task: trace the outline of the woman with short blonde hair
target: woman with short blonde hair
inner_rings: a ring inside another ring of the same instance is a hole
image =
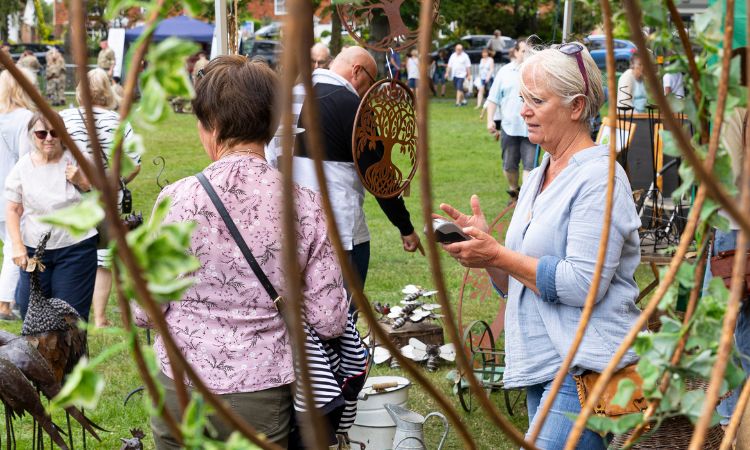
[[[0,72],[0,183],[4,184],[8,174],[21,156],[29,152],[31,143],[26,129],[26,125],[32,117],[36,107],[29,96],[9,71]],[[3,196],[0,200],[0,235],[4,245],[3,251],[4,255],[2,269],[0,273],[0,320],[17,320],[18,318],[11,309],[19,276],[18,268],[12,263],[11,256],[13,252],[6,228],[5,209],[5,200]],[[31,83],[36,84],[36,77],[28,69],[18,68],[21,72]]]
[[[508,295],[505,319],[506,366],[503,379],[505,388],[522,388],[526,390],[530,430],[535,427],[538,412],[549,396],[552,383],[571,346],[593,278],[603,226],[608,183],[609,146],[595,144],[590,137],[589,122],[601,107],[603,96],[601,73],[585,47],[578,42],[541,50],[526,58],[520,67],[522,107],[520,113],[528,129],[529,140],[547,151],[544,159],[523,184],[503,246],[488,234],[489,230],[477,196],[471,198],[472,215],[467,215],[446,204],[440,206],[472,238],[467,241],[443,245],[446,251],[465,267],[484,268],[499,291]],[[581,407],[573,375],[603,371],[640,314],[635,302],[639,290],[633,275],[640,261],[639,218],[635,210],[629,180],[618,163],[615,168],[613,209],[608,243],[594,309],[586,332],[535,444],[544,449],[562,449],[573,426],[570,417],[579,414]],[[577,448],[597,450],[606,448],[602,437],[586,429]],[[638,358],[631,349],[617,368],[634,363]]]
[[[108,73],[100,68],[95,68],[88,72],[88,78],[92,100],[92,110],[97,137],[103,151],[103,155],[95,155],[93,149],[86,125],[86,113],[82,105],[82,88],[79,82],[76,92],[76,97],[80,107],[63,110],[60,114],[64,121],[68,132],[81,151],[88,154],[92,157],[103,158],[105,168],[109,167],[109,154],[114,144],[116,132],[120,124],[119,114],[114,110],[117,102]],[[110,263],[109,251],[105,248],[98,251],[98,265],[95,289],[93,299],[94,323],[96,327],[104,327],[110,325],[106,315],[106,308],[112,285],[112,277],[109,269]],[[135,170],[123,178],[123,183],[127,184],[140,172],[140,155],[128,151],[129,146],[124,145],[124,149],[135,165]],[[133,131],[130,124],[126,124],[123,130],[123,140],[125,144],[133,137]],[[122,197],[122,190],[120,190],[120,200]]]

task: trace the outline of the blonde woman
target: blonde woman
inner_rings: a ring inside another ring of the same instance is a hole
[[[29,152],[31,144],[26,126],[33,115],[35,106],[29,97],[8,71],[3,71],[0,75],[0,183],[4,184],[8,174],[21,156]],[[0,236],[4,243],[3,252],[3,264],[0,273],[0,320],[18,320],[17,316],[11,310],[19,275],[18,267],[14,266],[11,257],[13,253],[7,231],[5,213],[5,200],[3,196],[0,201]],[[32,83],[36,83],[36,77],[26,69],[19,69]]]
[[[97,68],[89,71],[88,76],[92,99],[92,109],[97,136],[105,155],[94,155],[85,120],[86,110],[82,107],[63,110],[60,114],[64,121],[68,132],[81,151],[93,157],[103,157],[105,168],[109,166],[109,154],[114,144],[116,131],[120,123],[119,114],[113,110],[118,105],[108,73],[101,69]],[[102,327],[110,325],[106,317],[106,307],[112,284],[112,278],[109,268],[110,262],[107,249],[100,249],[97,256],[98,266],[93,300],[94,322],[95,326]],[[138,173],[140,169],[140,156],[135,153],[126,153],[135,163],[135,170],[122,180],[125,184],[129,183]],[[125,144],[131,139],[133,132],[130,125],[126,124],[123,137]],[[80,84],[76,91],[76,97],[78,104],[82,104]]]

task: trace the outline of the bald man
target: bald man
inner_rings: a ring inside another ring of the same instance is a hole
[[[324,167],[328,189],[340,238],[363,288],[369,266],[370,250],[370,236],[363,209],[365,191],[354,165],[352,151],[352,138],[355,116],[362,96],[375,82],[377,71],[376,62],[368,52],[360,47],[353,46],[345,49],[331,62],[330,69],[319,68],[313,71],[312,79],[320,110],[318,117],[323,134],[324,146]],[[414,252],[418,247],[420,240],[410,220],[410,216],[401,197],[377,200],[382,210],[400,233],[403,249],[408,252]],[[314,164],[307,150],[304,133],[295,138],[295,155],[293,163],[294,179],[296,183],[316,191],[320,191],[314,169]],[[352,423],[340,421],[344,406],[325,416],[330,425],[330,444],[336,444],[335,431],[346,432]],[[304,100],[305,92],[299,85],[294,88],[295,102],[302,102],[299,118],[299,126],[305,128],[304,111],[307,106]],[[268,160],[273,161],[274,146],[279,142],[275,138],[267,149]],[[292,444],[295,437],[293,432],[289,448],[296,448]],[[350,412],[343,417],[355,417]]]
[[[331,56],[330,51],[327,46],[321,43],[317,43],[311,47],[311,53],[312,69],[314,70],[320,68],[324,69],[328,69],[331,62]]]

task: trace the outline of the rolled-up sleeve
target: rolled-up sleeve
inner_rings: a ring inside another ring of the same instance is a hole
[[[542,301],[549,303],[558,303],[558,298],[556,284],[556,269],[561,260],[559,257],[547,255],[540,258],[538,263],[536,277],[536,285],[538,290],[539,290]]]
[[[563,304],[579,307],[583,306],[593,279],[604,221],[607,182],[596,185],[581,193],[572,205],[568,227],[565,257],[557,262],[555,267],[554,286],[549,286],[549,268],[552,263],[540,264],[543,273],[537,275],[537,281],[542,279],[545,284],[543,298],[554,299]],[[624,229],[630,224],[628,214],[634,207],[632,200],[625,192],[625,187],[618,181],[616,185],[608,244],[600,281],[596,296],[596,303],[603,298],[620,263],[620,258],[629,230]],[[554,289],[554,294],[549,291]]]

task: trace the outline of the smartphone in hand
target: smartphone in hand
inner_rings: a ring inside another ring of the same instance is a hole
[[[462,231],[460,227],[453,222],[441,219],[433,219],[433,228],[435,232],[437,242],[445,244],[464,241],[472,239]]]

